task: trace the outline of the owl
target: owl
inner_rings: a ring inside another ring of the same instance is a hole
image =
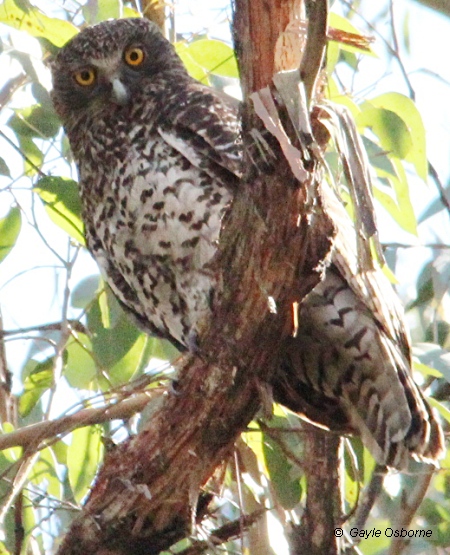
[[[198,331],[211,313],[217,282],[210,264],[216,252],[223,215],[240,183],[243,157],[237,106],[189,76],[173,47],[153,23],[140,18],[108,21],[85,29],[60,50],[53,63],[53,103],[68,136],[78,171],[87,244],[112,290],[131,317],[147,333],[170,340],[180,350],[195,349]],[[379,463],[402,468],[410,456],[433,463],[443,453],[442,429],[412,377],[410,347],[396,295],[380,270],[362,273],[358,268],[352,223],[342,205],[330,193],[329,206],[339,230],[334,252],[324,278],[298,308],[300,327],[296,336],[288,338],[283,346],[283,359],[272,383],[275,400],[317,424],[342,433],[358,434]]]

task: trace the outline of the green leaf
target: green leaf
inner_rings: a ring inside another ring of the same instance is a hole
[[[52,103],[50,95],[46,88],[42,84],[38,82],[32,82],[31,88],[33,96],[39,105],[47,110],[51,110],[54,112]]]
[[[41,138],[52,138],[57,134],[60,128],[60,122],[56,114],[53,109],[44,107],[40,105],[35,105],[21,109],[16,109],[12,117],[9,119],[8,124],[18,136]]]
[[[360,129],[369,128],[373,131],[378,138],[383,149],[394,154],[402,159],[406,159],[413,146],[413,142],[411,134],[403,119],[394,112],[385,108],[377,107],[373,107],[371,103],[365,102],[362,106],[362,110],[355,120]]]
[[[21,213],[19,207],[12,207],[9,212],[4,218],[0,219],[0,262],[4,260],[11,251],[16,243],[18,237],[21,229]]]
[[[434,284],[432,275],[433,269],[431,264],[426,264],[422,269],[419,275],[417,282],[417,289],[418,291],[416,299],[410,303],[408,305],[406,310],[410,310],[414,308],[420,307],[422,305],[430,303],[434,297],[435,294],[434,289]]]
[[[141,333],[131,322],[116,301],[109,289],[107,289],[109,313],[109,321],[110,327],[105,327],[99,301],[93,303],[87,315],[87,321],[88,327],[93,334],[92,341],[94,357],[98,362],[103,370],[107,371],[120,361],[128,352],[136,342]]]
[[[79,197],[78,186],[76,182],[70,179],[59,177],[44,177],[38,181],[34,189],[38,194],[44,203],[46,209],[52,221],[65,231],[79,243],[84,244],[83,224],[81,218],[81,201]]]
[[[132,379],[139,369],[143,369],[148,362],[151,351],[151,345],[148,343],[152,340],[145,334],[140,334],[135,342],[122,359],[119,360],[114,366],[110,368],[108,373],[113,386],[116,386],[128,382]]]
[[[415,361],[413,361],[413,367],[414,371],[418,371],[420,373],[425,377],[429,377],[440,378],[442,377],[442,373],[434,368],[431,367],[422,363]]]
[[[428,400],[431,405],[437,409],[441,416],[443,418],[448,422],[446,423],[450,423],[450,410],[440,402],[433,398],[429,397]]]
[[[41,150],[37,147],[32,138],[22,135],[18,136],[20,150],[24,156],[24,171],[27,176],[31,176],[36,175],[43,162],[44,156]]]
[[[418,222],[421,223],[425,221],[441,211],[447,211],[447,209],[442,202],[441,198],[437,198],[432,202],[430,204],[418,219]],[[450,187],[447,183],[446,189],[445,187],[444,193],[446,198],[450,198]]]
[[[37,521],[38,516],[32,503],[27,502],[23,504],[22,508],[21,523],[23,527],[25,534],[25,541],[23,545],[24,551],[23,549],[22,553],[30,553],[31,549],[27,545],[32,535],[35,540],[35,545],[41,543],[39,540],[41,538],[36,538],[33,533],[36,529]]]
[[[19,1],[9,0],[5,0],[0,6],[0,22],[7,24],[16,29],[24,31],[35,37],[40,37],[44,38],[56,46],[61,47],[78,32],[77,28],[67,21],[57,18],[51,18],[45,15],[39,10],[28,3],[19,6]]]
[[[413,354],[418,357],[421,363],[436,369],[442,374],[446,381],[450,383],[450,353],[438,345],[431,343],[415,343],[413,347]]]
[[[149,341],[147,347],[149,352],[148,359],[155,358],[169,361],[175,359],[180,353],[169,341],[157,338],[158,337],[149,337]]]
[[[5,161],[1,156],[0,159],[0,175],[5,175],[3,176],[11,177],[10,171],[8,166]]]
[[[383,189],[375,183],[374,192],[374,196],[382,205],[399,225],[406,231],[416,236],[418,235],[416,218],[410,197],[410,192],[405,171],[399,159],[393,156],[390,159],[394,167],[398,177],[394,177],[390,175],[386,177],[391,187],[389,190]],[[382,174],[382,169],[377,172]]]
[[[22,416],[26,416],[30,413],[42,396],[53,384],[53,376],[54,358],[51,357],[42,362],[30,361],[25,368],[25,372],[29,372],[24,381],[24,390],[19,401],[19,411]]]
[[[17,446],[6,449],[0,450],[0,473],[2,476],[6,474],[8,469],[11,465],[19,460],[22,454],[22,447]],[[15,431],[15,427],[10,422],[4,422],[0,424],[0,434],[5,435],[11,433]],[[2,489],[2,485],[0,481],[0,494]]]
[[[369,157],[370,162],[377,172],[383,176],[388,176],[396,178],[397,176],[394,165],[388,156],[385,150],[383,150],[380,146],[370,139],[364,136],[363,135],[362,139],[364,146]]]
[[[121,0],[101,0],[101,3],[97,0],[88,0],[86,4],[82,7],[82,12],[86,22],[90,25],[109,19],[116,19],[122,17],[123,7]]]
[[[406,154],[404,159],[414,165],[418,175],[425,181],[427,180],[428,170],[428,164],[426,150],[426,133],[422,118],[414,102],[409,98],[399,93],[394,92],[383,94],[370,100],[369,104],[376,107],[395,113],[397,117],[401,119],[406,127],[411,141],[411,145]]]
[[[96,298],[100,285],[100,281],[101,279],[99,275],[92,275],[85,278],[76,285],[71,294],[71,305],[76,308],[84,309]]]
[[[335,80],[331,76],[328,80],[327,87],[328,98],[334,102],[346,106],[350,111],[354,118],[361,112],[360,108],[348,94],[342,94]],[[326,123],[326,120],[323,122]]]
[[[30,481],[37,485],[42,485],[45,480],[46,489],[47,493],[58,499],[62,499],[62,485],[57,473],[56,468],[57,461],[54,453],[52,447],[48,447],[40,452],[39,458],[33,466],[32,470],[29,476]]]
[[[110,319],[111,313],[110,308],[108,302],[108,296],[106,288],[102,288],[104,289],[100,292],[98,296],[98,302],[101,315],[101,320],[102,324],[105,329],[111,329],[111,317]]]
[[[64,375],[70,386],[79,389],[91,389],[93,382],[97,376],[98,372],[92,353],[92,347],[91,340],[84,334],[78,333],[76,338],[72,337],[69,341],[66,349],[67,353],[67,363],[64,370]]]
[[[188,45],[184,42],[179,42],[174,44],[175,49],[177,53],[183,62],[188,73],[195,79],[205,84],[209,84],[208,73],[202,66],[197,63],[191,55],[188,50]]]
[[[184,55],[187,53],[192,61],[205,71],[206,74],[213,73],[224,76],[238,78],[239,76],[238,68],[235,56],[234,51],[230,46],[219,40],[205,39],[201,39],[188,44],[183,47],[176,47],[179,54],[180,52]]]
[[[123,18],[133,18],[142,17],[142,14],[134,9],[128,6],[125,6],[123,9]]]
[[[263,452],[267,469],[279,501],[285,510],[292,510],[300,501],[301,493],[300,479],[301,471],[290,462],[277,442],[266,434],[264,434]],[[274,417],[275,425],[285,423],[287,420],[279,417]]]
[[[69,482],[75,499],[80,502],[87,493],[95,477],[98,467],[103,455],[103,446],[101,440],[101,428],[96,426],[89,426],[87,427],[78,429],[72,432],[72,439],[68,451],[67,458]]]

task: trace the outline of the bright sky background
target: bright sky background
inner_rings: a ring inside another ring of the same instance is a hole
[[[417,95],[417,105],[423,117],[427,132],[429,158],[435,166],[443,182],[447,182],[449,174],[450,98],[450,65],[447,60],[450,49],[450,20],[412,1],[395,2],[397,33],[401,40],[405,14],[409,14],[411,55],[405,54],[403,60]],[[54,269],[56,259],[34,230],[24,222],[17,246],[0,267],[0,300],[5,329],[17,329],[59,320],[61,316],[61,302],[65,273]],[[230,41],[229,25],[226,18],[230,13],[227,0],[178,0],[176,4],[176,29],[178,33],[201,33],[207,31],[211,37]],[[362,91],[369,97],[392,90],[408,94],[398,66],[395,62],[386,70],[385,46],[375,33],[370,33],[377,39],[373,47],[380,59],[364,57],[357,75],[341,74],[348,86],[360,99]],[[400,230],[380,211],[380,234],[383,242],[395,241],[410,244],[424,244],[428,242],[450,243],[449,216],[442,212],[420,228],[420,237],[416,239]],[[401,286],[401,294],[407,298],[414,297],[414,280],[420,266],[431,253],[425,249],[408,249],[400,252],[397,273]],[[43,233],[52,249],[66,257],[68,245],[66,236],[48,219],[40,205],[36,203],[35,210]],[[427,185],[412,179],[414,203],[418,216],[436,195],[435,185],[431,182]],[[14,340],[7,343],[8,360],[13,371],[19,370],[31,346],[30,340]],[[83,277],[97,272],[96,265],[87,253],[81,252],[75,265],[70,285],[75,286]],[[9,77],[17,71],[17,63],[10,63],[9,57],[3,54],[0,58],[0,89]],[[17,49],[37,53],[40,49],[35,40],[24,40],[23,34],[11,33],[13,44]],[[7,159],[14,173],[19,177],[23,160],[11,149],[0,154]],[[384,9],[385,3],[365,0],[362,10],[368,20]],[[48,163],[45,169],[50,173],[70,175],[70,169],[64,164]],[[29,191],[17,191],[17,200],[30,216]],[[12,197],[3,193],[0,197],[0,217],[7,213]],[[0,123],[4,132],[14,140],[13,134],[3,125],[11,115],[11,110],[4,110],[0,115]],[[35,66],[49,82],[48,71],[41,66],[38,55]],[[2,25],[0,35],[5,38],[11,31]],[[378,32],[390,38],[389,29],[376,28]],[[10,181],[0,176],[0,187],[6,187]],[[22,179],[16,184],[28,188],[28,179]],[[363,22],[357,17],[354,23],[363,29]],[[334,2],[333,10],[338,8],[338,2]],[[17,98],[16,105],[20,105],[21,99]],[[8,50],[6,38],[4,52]]]

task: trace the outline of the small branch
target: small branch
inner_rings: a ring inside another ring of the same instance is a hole
[[[439,250],[441,249],[445,250],[450,248],[450,244],[441,243],[419,244],[414,245],[410,244],[406,244],[393,242],[391,243],[382,243],[383,248],[413,249],[418,248],[427,248]]]
[[[101,408],[79,410],[75,414],[62,417],[52,421],[47,421],[27,426],[8,434],[0,435],[0,451],[11,447],[20,446],[26,450],[35,449],[42,449],[55,440],[69,433],[75,429],[87,426],[117,419],[128,419],[138,412],[142,411],[151,398],[152,393],[148,392],[138,394],[126,399],[111,403]]]
[[[52,323],[46,324],[41,325],[22,328],[15,330],[0,330],[0,339],[6,337],[16,335],[20,335],[27,334],[33,332],[37,332],[42,333],[48,331],[61,331],[63,324],[62,322],[56,322]],[[82,322],[78,320],[68,319],[67,324],[72,330],[88,335],[89,332]]]
[[[12,394],[11,388],[12,384],[12,375],[8,368],[4,341],[1,335],[3,327],[3,319],[0,311],[0,423],[9,422],[15,425],[16,423],[15,399]]]
[[[314,94],[317,79],[321,71],[326,49],[327,37],[328,0],[306,0],[306,5],[308,20],[308,28],[306,44],[302,59],[300,70],[300,77],[304,84],[307,102],[308,107]]]
[[[384,479],[387,474],[387,468],[379,465],[376,465],[369,484],[364,491],[362,501],[357,508],[354,519],[354,527],[364,530],[366,522],[375,503],[382,490]]]
[[[409,529],[412,521],[417,511],[425,496],[431,481],[436,471],[435,467],[428,465],[427,467],[423,465],[420,470],[414,487],[403,490],[401,498],[401,506],[396,519],[395,524],[396,529],[404,528]],[[403,538],[394,538],[391,543],[388,555],[400,555],[408,541]]]
[[[442,203],[446,210],[449,217],[450,217],[450,201],[447,197],[447,193],[444,186],[441,181],[437,172],[433,164],[430,161],[428,164],[428,170],[436,185]]]
[[[390,0],[389,5],[391,23],[391,27],[393,47],[393,53],[398,63],[406,84],[408,88],[410,98],[415,102],[415,92],[413,88],[407,71],[402,59],[400,52],[400,46],[397,34],[395,13],[394,4],[394,0]]]
[[[212,532],[208,541],[199,541],[193,542],[193,545],[178,553],[178,555],[199,555],[212,548],[213,547],[218,546],[239,537],[242,532],[247,530],[262,516],[266,513],[266,509],[256,511],[249,515],[242,515],[239,519],[226,524],[217,529]]]
[[[13,149],[17,151],[24,160],[36,171],[39,176],[44,177],[47,175],[31,160],[28,157],[21,149],[21,148],[16,145],[4,132],[0,130],[0,135]]]
[[[307,498],[305,510],[300,526],[293,526],[289,539],[291,555],[338,555],[340,547],[338,538],[334,534],[335,528],[341,525],[343,509],[341,478],[342,454],[342,439],[338,436],[305,423],[308,432],[305,439],[305,456],[303,464],[307,481]]]

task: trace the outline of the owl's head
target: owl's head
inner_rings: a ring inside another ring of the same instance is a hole
[[[143,80],[154,79],[163,72],[186,74],[184,67],[171,45],[162,35],[156,25],[143,18],[133,18],[107,21],[83,30],[63,47],[56,57],[52,64],[53,87],[52,98],[57,112],[65,125],[73,118],[86,112],[95,113],[128,105],[143,86]]]

